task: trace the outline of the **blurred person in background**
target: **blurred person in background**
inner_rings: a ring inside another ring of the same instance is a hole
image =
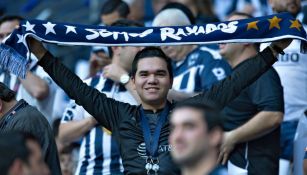
[[[19,16],[9,16],[5,17],[1,17],[0,24],[0,42],[2,42],[4,38],[5,38],[11,34],[14,29],[18,27],[21,20],[23,20],[23,18]]]
[[[109,47],[106,47],[94,46],[91,53],[89,63],[89,75],[87,76],[88,78],[91,77],[95,76],[96,74],[102,71],[104,67],[110,64],[112,60],[111,59],[109,55],[110,55],[110,52],[108,50]]]
[[[128,4],[122,0],[107,0],[103,5],[101,9],[100,16],[100,18],[103,24],[108,26],[115,22],[119,19],[125,19],[129,15],[130,11]]]
[[[31,57],[34,55],[31,55],[30,71],[27,72],[25,79],[22,79],[12,74],[7,71],[0,70],[0,81],[16,92],[17,92],[17,97],[16,95],[17,100],[23,99],[33,106],[37,107],[40,112],[45,116],[50,124],[53,119],[53,109],[54,99],[56,91],[56,86],[52,79],[38,66],[36,64],[35,58]],[[23,18],[16,16],[5,16],[0,19],[0,37],[9,35],[17,27],[18,27],[20,22]]]
[[[143,23],[144,22],[145,10],[145,0],[122,0],[124,1],[129,5],[130,11],[130,12],[127,18],[128,19],[136,21]]]
[[[231,14],[232,12],[237,11],[249,14],[256,17],[260,16],[264,16],[270,14],[270,9],[268,5],[268,0],[213,0],[213,5],[215,14],[216,14],[221,21],[222,21],[226,20],[227,16]]]
[[[283,119],[284,106],[283,97],[283,89],[278,75],[274,68],[270,66],[269,70],[262,75],[253,83],[242,91],[239,96],[227,105],[223,110],[225,116],[224,123],[225,133],[220,151],[219,160],[223,164],[227,164],[229,174],[235,174],[272,175],[278,174],[279,154],[280,125]],[[220,44],[220,53],[229,63],[234,71],[237,69],[252,56],[256,55],[259,50],[259,44],[251,43],[227,43],[225,44]],[[245,13],[234,12],[229,18],[229,20],[238,20],[250,18],[252,17]]]
[[[162,50],[172,59],[172,67],[174,75],[172,90],[169,91],[169,99],[179,101],[184,99],[195,95],[201,92],[209,89],[211,85],[223,79],[230,74],[230,67],[226,61],[222,59],[218,52],[205,46],[191,45],[179,45],[177,46],[161,46]],[[170,8],[162,10],[153,20],[153,26],[178,26],[191,25],[190,19],[186,16],[184,12],[179,9],[170,7]]]
[[[39,144],[42,150],[44,160],[50,168],[52,174],[56,175],[61,174],[60,166],[58,157],[56,144],[54,139],[52,130],[48,122],[44,116],[34,107],[30,105],[22,99],[18,101],[15,99],[16,93],[0,82],[0,133],[4,133],[14,131],[24,132],[32,135],[39,139]]]
[[[120,19],[126,19],[129,13],[130,13],[130,9],[127,3],[122,0],[106,0],[103,4],[101,8],[100,15],[100,25],[104,25],[108,26]],[[90,55],[89,62],[85,63],[83,64],[87,64],[89,63],[89,69],[85,71],[84,70],[79,70],[77,65],[77,69],[76,71],[78,75],[82,74],[83,75],[85,73],[83,72],[88,72],[88,74],[84,76],[79,77],[85,78],[84,77],[88,78],[96,75],[96,73],[101,71],[104,66],[108,65],[111,61],[110,57],[112,57],[112,51],[110,47],[100,46],[93,46]],[[81,62],[79,65],[80,66]]]
[[[212,8],[213,8],[211,0],[170,0],[170,2],[175,2],[180,3],[188,7],[191,11],[192,12],[197,24],[204,24],[209,23],[218,22],[219,20],[215,15]]]
[[[75,154],[74,153],[78,151],[79,143],[75,143],[63,142],[59,139],[59,127],[61,122],[61,118],[58,118],[54,120],[52,128],[53,128],[54,135],[56,143],[58,150],[59,159],[62,173],[62,175],[70,175],[74,174],[76,167],[78,162],[76,160],[77,158]]]
[[[61,167],[62,175],[73,175],[74,173],[74,166],[73,153],[73,149],[74,149],[73,145],[69,145],[65,147],[59,152],[59,155],[60,163]]]
[[[294,175],[299,175],[303,174],[303,170],[302,166],[304,154],[304,149],[307,144],[307,119],[303,111],[307,110],[307,82],[306,84],[307,76],[307,55],[300,52],[300,41],[295,39],[285,51],[284,49],[285,55],[279,55],[279,61],[274,64],[274,67],[279,75],[284,90],[285,110],[284,120],[281,126],[281,138],[280,145],[281,149],[280,160],[280,166],[279,175],[287,175],[292,172],[294,167]],[[301,16],[301,0],[269,0],[269,3],[272,9],[275,13],[288,12],[290,13],[299,20]],[[299,29],[307,29],[305,25],[298,23]],[[262,44],[263,48],[268,44]],[[298,30],[297,28],[293,28],[293,30]],[[292,23],[297,21],[290,21]],[[292,162],[294,166],[291,166]]]

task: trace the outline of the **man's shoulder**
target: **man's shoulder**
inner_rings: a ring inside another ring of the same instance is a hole
[[[260,77],[257,81],[259,80],[266,79],[266,78],[271,79],[280,80],[280,78],[277,72],[274,67],[270,67],[264,74],[260,76]]]
[[[31,123],[31,122],[35,121],[46,122],[48,123],[47,119],[45,117],[36,107],[29,105],[26,106],[19,111],[16,116],[22,116],[19,118],[24,117],[26,118],[21,118],[26,120],[24,121],[27,121]]]
[[[252,90],[252,91],[257,89],[262,88],[261,92],[265,93],[266,92],[272,92],[265,88],[275,89],[274,93],[282,93],[282,87],[280,78],[276,70],[272,67],[271,68],[270,68],[263,74],[252,84],[246,89],[248,89]]]
[[[51,130],[50,126],[47,120],[44,115],[40,112],[34,107],[30,105],[28,105],[24,107],[16,112],[15,115],[11,118],[9,126],[10,129],[20,129],[29,132],[37,130],[37,132],[46,131],[48,130],[49,131]]]

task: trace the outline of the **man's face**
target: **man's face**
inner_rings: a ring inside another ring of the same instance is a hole
[[[273,10],[274,11],[278,13],[283,12],[289,12],[295,16],[300,12],[301,8],[301,0],[270,0],[269,2]]]
[[[42,156],[42,152],[40,147],[37,142],[36,142],[32,140],[27,140],[27,147],[29,148],[31,155],[30,153],[29,162],[29,168],[31,172],[30,174],[33,175],[50,175],[50,172],[48,167],[45,163]]]
[[[121,19],[120,15],[118,11],[115,11],[109,14],[101,15],[101,22],[106,25],[109,26],[118,20]]]
[[[244,48],[244,44],[240,43],[227,43],[225,44],[219,44],[219,52],[225,59],[230,60],[236,59],[237,56],[241,54]],[[236,20],[245,19],[247,18],[243,16],[233,15],[235,16],[231,16],[228,20]]]
[[[142,47],[137,47],[126,46],[122,47],[117,47],[114,54],[117,54],[117,58],[112,60],[113,62],[119,65],[127,71],[130,72],[131,70],[131,66],[134,58],[138,51],[139,51],[144,48]]]
[[[169,57],[174,61],[176,62],[179,61],[183,60],[188,54],[191,50],[192,45],[180,45],[176,46],[161,46],[161,48],[165,54]]]
[[[236,43],[226,43],[224,44],[219,44],[219,52],[225,59],[230,60],[235,59],[236,56],[241,52],[242,48],[242,44]]]
[[[171,152],[172,158],[173,156],[174,161],[180,165],[188,164],[189,162],[193,162],[197,161],[201,157],[208,152],[208,146],[209,148],[208,140],[209,140],[207,132],[207,127],[204,122],[201,111],[186,107],[183,108],[175,109],[171,117],[171,132],[169,136],[169,141],[173,148]]]
[[[70,154],[61,154],[60,157],[60,163],[61,167],[62,175],[71,175],[73,174],[72,170],[73,172],[73,166],[72,155]]]
[[[152,105],[161,105],[166,100],[169,89],[172,87],[172,81],[171,81],[169,73],[167,69],[167,64],[163,59],[156,57],[149,57],[147,58],[140,59],[137,65],[137,71],[135,75],[136,76],[132,79],[135,85],[135,88],[141,99],[144,103]]]
[[[0,27],[0,42],[10,34],[12,33],[15,28],[19,25],[19,21],[18,20],[14,20],[12,21],[7,21],[1,24]]]

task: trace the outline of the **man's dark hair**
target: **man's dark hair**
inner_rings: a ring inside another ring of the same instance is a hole
[[[131,74],[134,78],[137,71],[137,66],[139,61],[144,58],[153,57],[157,57],[165,61],[166,62],[168,71],[171,79],[173,79],[173,75],[172,68],[171,60],[160,48],[156,47],[145,47],[145,48],[138,52],[135,57],[132,63],[132,70]]]
[[[39,139],[34,135],[28,132],[23,132],[22,134],[26,141],[33,141],[39,143],[37,144],[41,144],[39,142]]]
[[[107,0],[103,5],[101,9],[101,11],[100,15],[107,15],[116,11],[118,11],[121,18],[126,18],[130,12],[130,10],[128,4],[121,0]]]
[[[59,131],[59,127],[61,123],[61,118],[58,118],[53,121],[52,126],[54,137],[58,137]]]
[[[192,12],[188,7],[183,4],[176,2],[172,2],[167,4],[159,11],[161,12],[167,9],[177,9],[181,11],[186,15],[189,20],[191,24],[196,24],[196,20]]]
[[[75,145],[74,144],[70,144],[68,145],[67,145],[64,147],[63,148],[59,153],[62,154],[71,154],[72,152],[75,147]]]
[[[231,13],[228,17],[229,18],[233,16],[243,16],[247,18],[247,19],[250,18],[255,18],[253,16],[247,13],[235,11]],[[255,43],[253,44],[257,52],[261,51],[260,50],[260,43]]]
[[[222,128],[223,128],[222,123],[223,123],[222,120],[223,118],[220,112],[212,107],[209,106],[204,104],[192,102],[187,101],[185,102],[180,102],[176,104],[174,109],[172,110],[174,111],[177,109],[185,108],[189,108],[194,109],[197,111],[200,111],[202,115],[202,117],[206,123],[206,124],[208,128],[208,132],[217,127]]]
[[[10,21],[15,21],[15,20],[19,21],[19,22],[23,20],[25,18],[20,17],[22,16],[11,15],[9,16],[4,16],[0,18],[0,25],[5,22]]]
[[[22,134],[18,132],[9,132],[5,133],[1,133],[0,136],[0,166],[1,174],[6,174],[10,173],[8,172],[10,168],[16,159],[19,159],[23,162],[28,163],[29,153],[30,155],[29,150],[26,145],[26,141]]]
[[[9,89],[4,83],[0,82],[0,99],[6,102],[9,102],[15,98],[16,94],[13,90]]]

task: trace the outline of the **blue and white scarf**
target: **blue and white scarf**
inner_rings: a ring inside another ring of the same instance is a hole
[[[202,25],[170,27],[114,27],[87,25],[60,23],[56,23],[47,21],[33,20],[23,21],[18,29],[15,30],[0,46],[0,67],[24,78],[26,71],[30,55],[29,49],[25,38],[30,36],[44,42],[65,45],[103,46],[150,46],[173,45],[196,44],[228,43],[233,42],[271,42],[277,40],[288,38],[299,39],[305,44],[300,47],[306,52],[306,34],[300,22],[288,13],[282,13],[269,16],[240,20],[206,24]]]

